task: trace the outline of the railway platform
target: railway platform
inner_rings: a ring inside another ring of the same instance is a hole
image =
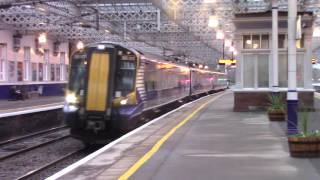
[[[233,94],[229,91],[208,96],[191,103],[187,104],[168,114],[162,116],[125,135],[95,152],[46,179],[48,180],[93,179],[99,180],[114,179],[185,179],[250,180],[263,179],[299,180],[303,179],[314,180],[320,179],[320,159],[305,159],[293,158],[289,156],[286,136],[284,127],[285,123],[270,122],[264,112],[233,112]]]
[[[44,97],[39,97],[35,99],[18,100],[14,101],[2,100],[0,102],[0,118],[5,117],[31,113],[44,111],[56,109],[61,108],[63,107],[64,97],[65,96],[48,96]]]

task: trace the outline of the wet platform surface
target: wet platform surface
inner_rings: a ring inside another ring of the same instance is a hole
[[[88,159],[85,164],[78,163],[78,165],[60,174],[65,176],[52,176],[52,179],[117,179],[125,173],[143,156],[171,129],[193,112],[202,104],[213,98],[217,98],[180,128],[161,146],[159,150],[152,155],[150,159],[144,162],[136,170],[129,179],[135,179],[139,180],[144,179],[173,179],[184,179],[250,180],[287,180],[300,180],[304,179],[311,180],[320,180],[319,165],[320,159],[306,159],[292,158],[289,156],[286,136],[284,127],[285,123],[271,122],[267,119],[266,113],[260,112],[233,112],[233,95],[231,91],[224,93],[220,98],[218,94],[210,96],[189,105],[147,127],[141,131],[127,138],[111,147],[101,151],[98,156]]]
[[[62,105],[63,105],[64,100],[64,96],[47,96],[45,97],[40,97],[32,99],[20,100],[12,101],[4,100],[0,100],[0,114],[4,113],[20,111],[31,109],[32,109],[55,106]]]

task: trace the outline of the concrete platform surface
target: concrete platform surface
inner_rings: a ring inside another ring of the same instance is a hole
[[[227,93],[215,100],[174,133],[160,148],[155,154],[140,167],[135,172],[129,179],[145,180],[143,179],[176,180],[176,179],[187,180],[201,179],[220,180],[319,180],[320,176],[317,171],[317,167],[312,164],[309,159],[305,159],[291,158],[288,153],[286,136],[279,123],[275,122],[269,122],[265,113],[245,113],[233,112],[233,96],[231,92]],[[75,179],[79,180],[84,179],[116,179],[122,175],[144,155],[148,152],[159,139],[171,129],[193,112],[199,106],[210,99],[215,98],[220,95],[214,95],[202,99],[181,109],[174,113],[169,115],[109,148],[100,152],[96,153],[96,157],[92,157],[60,172],[48,179]],[[319,159],[312,159],[318,162]]]
[[[0,102],[0,114],[5,113],[20,111],[24,110],[33,109],[41,107],[48,107],[52,106],[63,105],[64,100],[64,96],[47,96],[45,97],[41,97],[33,99],[21,100],[14,101],[2,100]]]

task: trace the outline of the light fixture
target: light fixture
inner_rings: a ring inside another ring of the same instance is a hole
[[[238,53],[235,49],[233,52],[234,55],[237,55]]]
[[[253,45],[253,49],[257,49],[258,48],[258,44],[254,43]]]
[[[229,49],[230,52],[234,52],[235,50],[235,49],[232,45]]]
[[[107,33],[109,33],[111,32],[107,29],[105,29],[106,34]]]
[[[77,98],[75,93],[68,93],[66,96],[65,101],[69,104],[75,104],[77,102]]]
[[[84,45],[82,41],[78,41],[78,42],[76,46],[78,50],[80,50],[84,48]]]
[[[216,32],[216,39],[219,39],[220,40],[224,39],[224,35],[223,31],[219,30]]]
[[[199,64],[199,68],[202,69],[203,67],[203,65],[201,64]]]
[[[47,40],[46,33],[41,33],[38,38],[39,43],[43,44],[46,43]]]
[[[209,67],[207,65],[203,68],[205,69],[209,69]]]
[[[313,31],[313,37],[320,37],[320,27],[315,27]]]
[[[215,28],[219,26],[219,21],[217,16],[209,16],[208,26],[211,28]]]
[[[232,42],[230,40],[226,39],[225,42],[225,46],[227,47],[231,47],[232,46]]]
[[[252,43],[252,41],[250,40],[246,40],[246,44],[251,45]]]
[[[203,0],[203,3],[209,4],[212,3],[216,3],[216,0]]]
[[[29,9],[33,6],[29,5],[24,5],[23,7],[27,8],[28,9]]]
[[[97,47],[97,49],[102,50],[104,50],[105,49],[105,45],[101,44],[100,43]]]
[[[128,99],[122,99],[120,102],[121,105],[126,105],[128,101]]]
[[[41,7],[38,7],[38,11],[39,10],[43,12],[45,11],[45,9]]]

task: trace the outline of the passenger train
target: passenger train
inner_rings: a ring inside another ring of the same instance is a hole
[[[189,66],[184,63],[180,64],[171,62],[155,56],[146,54],[136,50],[112,43],[97,43],[86,46],[84,49],[76,51],[72,56],[71,67],[69,81],[64,109],[66,123],[70,126],[72,136],[81,140],[86,143],[93,144],[104,143],[112,134],[129,131],[142,122],[146,122],[145,113],[155,113],[157,109],[164,107],[175,102],[182,102],[194,97],[217,91],[223,90],[227,88],[227,81],[224,73],[210,71]]]

